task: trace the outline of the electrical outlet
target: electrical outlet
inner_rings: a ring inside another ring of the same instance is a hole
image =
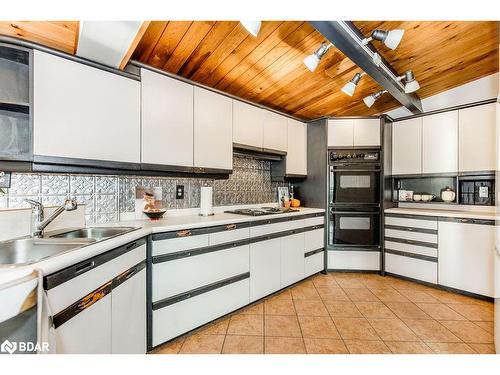
[[[176,185],[176,199],[184,199],[184,185]]]
[[[11,174],[10,172],[6,172],[0,171],[0,188],[10,188],[11,182]]]

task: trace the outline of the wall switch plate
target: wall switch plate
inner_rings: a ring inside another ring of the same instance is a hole
[[[0,171],[0,188],[10,188],[11,184],[11,174],[10,172],[6,172]]]
[[[176,185],[176,199],[184,199],[184,185]]]

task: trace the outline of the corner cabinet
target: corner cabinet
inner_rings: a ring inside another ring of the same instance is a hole
[[[140,82],[132,79],[46,53],[34,50],[34,146],[34,162],[52,162],[101,166],[103,161],[110,162],[127,163],[128,168],[132,162],[138,166],[140,162]]]
[[[286,169],[285,174],[289,176],[297,175],[302,176],[307,176],[307,124],[292,119],[288,119],[287,146],[288,149],[286,157]]]
[[[145,169],[152,169],[175,170],[181,167],[193,168],[193,111],[194,89],[192,85],[186,83],[146,69],[141,69],[142,103],[142,134],[141,161]]]
[[[232,131],[233,123],[233,100],[227,97],[199,87],[194,87],[194,162],[195,172],[204,172],[213,169],[223,170],[228,174],[232,169],[232,151],[233,135]]]

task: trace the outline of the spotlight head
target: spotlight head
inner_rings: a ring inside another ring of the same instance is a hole
[[[364,98],[363,100],[366,106],[369,108],[375,103],[375,101],[385,93],[388,91],[384,90],[380,90]]]
[[[412,93],[416,91],[420,88],[420,86],[418,82],[415,78],[413,73],[411,70],[407,70],[409,71],[406,71],[404,76],[405,82],[405,93]]]
[[[404,33],[404,29],[396,29],[388,31],[376,29],[371,34],[371,38],[381,41],[389,48],[393,50],[397,48],[402,38]]]
[[[240,22],[245,29],[252,35],[256,38],[260,30],[261,25],[261,21],[240,21]]]
[[[304,63],[311,72],[314,72],[319,64],[320,61],[327,52],[332,45],[333,44],[326,44],[324,41],[319,48],[312,54],[305,57],[303,61]]]
[[[361,78],[365,73],[364,72],[362,73],[356,73],[352,79],[347,83],[345,84],[341,90],[341,91],[350,96],[354,96],[353,95],[358,84]]]

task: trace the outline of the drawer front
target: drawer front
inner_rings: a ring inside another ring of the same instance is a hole
[[[323,270],[324,270],[324,251],[322,251],[314,254],[305,258],[305,277],[310,276]]]
[[[335,270],[380,270],[380,252],[376,251],[328,251],[328,269]]]
[[[153,302],[166,298],[240,274],[248,272],[250,268],[249,261],[249,245],[246,245],[178,259],[155,264],[153,264],[152,284]]]
[[[315,250],[322,248],[324,248],[324,228],[320,228],[322,229],[317,229],[310,231],[306,231],[305,234],[305,253],[310,251]]]
[[[312,218],[304,219],[304,227],[305,227],[324,224],[324,217],[322,216]]]
[[[209,242],[209,235],[207,234],[183,237],[154,241],[152,243],[152,256],[158,255],[167,254],[180,251],[187,250],[208,246]]]
[[[436,219],[428,220],[410,218],[394,217],[390,216],[386,216],[384,221],[386,225],[393,225],[405,227],[409,227],[425,229],[437,230],[438,226]]]
[[[295,229],[304,228],[304,220],[293,220],[291,221],[279,222],[277,223],[260,225],[250,228],[250,237],[254,237],[261,236],[273,233],[281,232]]]
[[[437,234],[433,234],[417,232],[403,230],[389,229],[385,229],[385,237],[387,237],[408,240],[422,242],[432,244],[437,244],[438,237]]]
[[[425,256],[436,257],[438,256],[438,252],[437,248],[426,247],[422,246],[404,243],[398,242],[389,241],[385,241],[384,246],[386,250],[393,250],[405,252],[413,254],[421,255]]]
[[[385,268],[386,272],[393,273],[402,276],[404,276],[418,280],[425,281],[430,283],[437,284],[437,278],[438,266],[437,262],[432,262],[420,259],[392,254],[386,253],[385,256]]]
[[[249,238],[250,234],[250,228],[249,227],[245,228],[231,230],[228,230],[220,232],[212,233],[209,236],[209,242],[210,246],[224,243],[233,242]]]
[[[90,293],[120,274],[138,264],[146,258],[146,244],[139,247],[103,264],[47,291],[48,296],[53,314],[56,314],[76,301]]]
[[[153,323],[152,342],[153,346],[156,346],[235,310],[248,304],[249,302],[249,278],[237,282],[199,295],[154,311],[152,319]]]

